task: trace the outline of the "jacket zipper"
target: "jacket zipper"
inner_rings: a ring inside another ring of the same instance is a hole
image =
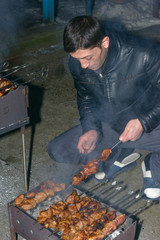
[[[106,80],[105,83],[104,95],[108,97],[108,102],[112,103],[111,102],[110,95],[109,88],[107,87]],[[103,79],[103,77],[102,73],[99,73],[100,78]],[[109,83],[108,79],[107,78],[107,83]],[[106,93],[107,93],[107,94],[106,95]]]

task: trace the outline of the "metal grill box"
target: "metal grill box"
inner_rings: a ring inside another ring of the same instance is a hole
[[[23,126],[29,123],[28,110],[29,103],[28,102],[28,88],[29,87],[20,85],[14,90],[9,92],[5,95],[0,98],[0,134],[2,134]]]

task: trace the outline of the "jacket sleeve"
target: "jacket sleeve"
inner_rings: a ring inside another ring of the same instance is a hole
[[[90,130],[95,130],[98,132],[99,136],[102,135],[102,129],[101,122],[98,116],[99,116],[98,111],[98,104],[95,99],[86,87],[82,80],[81,79],[79,72],[76,71],[76,65],[74,65],[72,60],[70,60],[69,63],[69,68],[71,73],[74,80],[75,87],[77,91],[77,102],[80,118],[80,120],[83,132],[84,133]]]
[[[148,104],[151,104],[151,106],[149,109],[148,106],[145,108],[145,104],[147,103],[144,103],[144,106],[139,115],[139,119],[142,125],[145,132],[150,132],[160,124],[160,57],[159,59],[160,53],[160,51],[157,47],[157,53],[155,54],[153,50],[153,48],[146,60],[146,70],[148,78],[151,84],[150,87],[150,91],[148,91]],[[147,107],[147,111],[146,109]]]

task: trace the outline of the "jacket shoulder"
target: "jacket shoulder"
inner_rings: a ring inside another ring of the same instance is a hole
[[[76,59],[70,56],[69,58],[69,62],[68,63],[69,69],[73,76],[74,75],[79,75],[80,73],[80,62]]]

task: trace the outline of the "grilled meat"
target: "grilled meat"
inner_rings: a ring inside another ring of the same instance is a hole
[[[57,192],[61,191],[65,189],[65,184],[63,183],[58,183],[53,186],[53,191],[56,192]]]
[[[33,207],[34,209],[36,205],[36,201],[33,199],[28,199],[26,197],[20,206],[22,209],[26,211],[32,209]]]
[[[26,211],[36,206],[35,203],[37,204],[43,201],[48,197],[52,197],[56,194],[54,193],[57,192],[61,191],[65,189],[65,184],[63,183],[56,183],[55,179],[51,179],[53,180],[47,180],[41,183],[40,186],[40,190],[37,190],[26,193],[25,197],[23,194],[22,194],[17,197],[14,201],[14,206],[18,206],[22,208]],[[31,203],[32,201],[32,205]],[[31,201],[28,201],[29,200]]]
[[[17,87],[14,83],[9,80],[4,78],[0,78],[0,98],[2,96],[9,91],[13,90]]]
[[[47,219],[45,222],[45,226],[44,224],[45,228],[52,228],[56,229],[58,225],[58,223],[56,217],[52,217],[51,219]]]
[[[77,202],[78,200],[79,202],[79,197],[76,191],[75,190],[68,196],[67,197],[65,201],[66,204],[72,204]]]
[[[103,162],[104,161],[109,157],[112,152],[112,149],[110,148],[106,149],[104,149],[100,155],[99,159]]]
[[[98,161],[99,160],[95,159],[89,162],[85,165],[83,166],[83,170],[81,171],[73,177],[72,185],[77,185],[82,181],[85,179],[87,179],[89,175],[95,174],[98,170]]]
[[[28,198],[34,198],[36,193],[38,192],[35,191],[30,192],[26,193],[25,197]]]
[[[39,215],[36,220],[47,228],[52,228],[58,232],[62,232],[61,239],[66,240],[101,240],[113,231],[120,225],[125,221],[125,214],[116,217],[115,211],[107,212],[106,208],[103,207],[100,202],[90,198],[87,196],[80,198],[75,189],[64,201],[60,201],[54,204],[52,204],[48,210],[41,211]]]
[[[38,203],[39,203],[43,201],[47,198],[47,196],[44,192],[40,192],[36,194],[34,198],[37,204]]]
[[[104,234],[106,236],[113,232],[119,225],[123,224],[123,222],[124,222],[126,218],[125,214],[122,214],[118,216],[113,220],[111,221],[106,223],[103,228],[102,231]]]
[[[99,229],[97,229],[97,230],[90,234],[86,239],[87,240],[102,240],[105,236],[103,232]]]
[[[47,188],[42,191],[48,196],[46,197],[53,197],[54,195],[55,194],[53,189],[48,188],[47,190]]]
[[[14,204],[12,205],[16,206],[20,206],[24,199],[24,195],[23,194],[19,195],[14,201]]]

